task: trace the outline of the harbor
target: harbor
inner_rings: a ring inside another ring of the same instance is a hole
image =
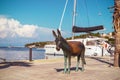
[[[12,48],[6,47],[0,47],[0,62],[4,60],[7,62],[10,62],[24,60],[29,60],[30,55],[29,54],[29,48],[23,47],[10,47]],[[44,59],[45,57],[45,50],[43,48],[37,49],[38,48],[33,48],[32,51],[32,60],[40,59]]]
[[[102,1],[98,0],[58,0],[60,1],[52,0],[54,1],[46,0],[43,1],[39,0],[33,0],[29,1],[25,0],[15,0],[11,1],[7,0],[1,0],[0,3],[0,35],[0,80],[120,80],[120,22],[120,14],[119,16],[120,8],[120,0],[106,0]]]

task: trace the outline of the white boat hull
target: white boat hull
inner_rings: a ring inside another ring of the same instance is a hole
[[[102,56],[106,55],[110,55],[110,53],[108,53],[107,49],[106,49],[101,46],[96,44],[96,43],[93,45],[89,45],[85,44],[88,42],[86,41],[91,41],[91,39],[94,43],[96,41],[94,40],[99,40],[102,38],[85,38],[87,39],[82,39],[70,40],[67,41],[80,41],[84,43],[85,47],[85,55],[88,56],[100,56],[104,55]],[[55,55],[55,54],[59,55],[63,55],[63,51],[62,50],[58,51],[56,49],[56,45],[45,45],[44,50],[45,48],[45,53],[47,54],[51,54]],[[102,40],[103,40],[104,39],[102,39]]]

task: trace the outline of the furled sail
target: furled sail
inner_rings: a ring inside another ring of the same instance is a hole
[[[83,27],[73,26],[72,31],[72,32],[76,33],[83,32],[90,32],[98,30],[100,30],[104,29],[103,25],[98,25],[100,26],[87,27]]]

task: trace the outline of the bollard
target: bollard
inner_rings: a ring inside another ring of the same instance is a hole
[[[29,48],[29,61],[32,61],[32,48]]]

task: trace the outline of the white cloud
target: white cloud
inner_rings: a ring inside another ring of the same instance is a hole
[[[27,25],[29,24],[24,25],[20,24],[20,22],[14,19],[10,19],[3,17],[1,17],[0,20],[0,38],[13,37],[17,37],[15,36],[29,38],[36,37],[41,34],[44,34],[42,35],[46,34],[46,35],[50,33],[48,32],[52,30],[51,29],[37,26],[35,25]]]
[[[15,31],[19,36],[24,37],[29,37],[27,38],[35,37],[36,33],[37,35],[36,31],[39,27],[38,26],[30,25],[23,25],[23,26],[16,29]]]
[[[15,36],[12,36],[16,34],[15,30],[18,28],[19,28],[20,24],[17,20],[12,19],[8,19],[4,17],[1,17],[0,20],[0,38],[13,37]]]
[[[30,41],[27,43],[34,41],[45,41],[52,40],[53,38],[52,33],[52,29],[47,28],[38,26],[36,25],[28,25],[30,24],[23,25],[18,21],[12,18],[0,17],[0,41],[3,42],[4,42],[5,38],[6,40],[10,39],[12,41],[10,42],[15,41],[16,41],[17,44],[17,41],[20,42],[20,40],[25,40],[27,42],[28,39]]]

